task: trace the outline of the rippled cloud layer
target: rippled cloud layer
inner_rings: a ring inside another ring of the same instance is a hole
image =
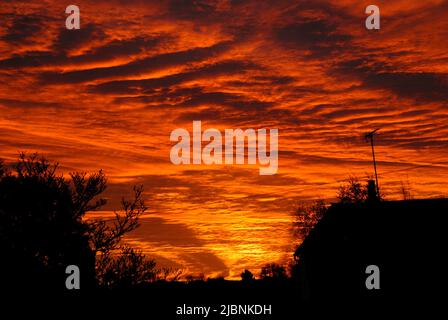
[[[448,194],[448,19],[448,1],[375,1],[381,10],[381,30],[369,31],[364,28],[365,7],[371,3],[361,1],[242,1],[230,0],[208,1],[118,1],[77,1],[81,11],[81,30],[65,30],[65,4],[60,1],[4,1],[0,9],[0,157],[13,162],[19,151],[37,151],[60,163],[63,172],[103,170],[109,176],[108,209],[117,208],[119,196],[126,193],[133,184],[144,184],[151,211],[155,216],[152,227],[142,228],[135,240],[150,253],[202,272],[236,277],[242,266],[258,268],[262,261],[280,261],[289,249],[289,215],[298,201],[320,198],[333,199],[342,179],[352,174],[363,178],[372,174],[370,148],[363,138],[365,132],[378,128],[377,150],[380,184],[388,199],[400,198],[401,181],[409,182],[414,197],[436,197]],[[275,176],[260,176],[256,165],[175,166],[170,161],[170,132],[178,127],[192,130],[192,120],[201,120],[204,129],[211,128],[279,128],[279,170]],[[176,232],[184,242],[180,243],[169,232]]]

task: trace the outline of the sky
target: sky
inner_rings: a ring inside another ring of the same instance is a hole
[[[409,188],[414,198],[442,197],[448,195],[448,40],[448,1],[374,1],[381,11],[381,30],[367,30],[365,9],[372,1],[323,0],[319,1],[247,0],[187,1],[98,0],[76,2],[80,9],[81,25],[80,30],[66,30],[65,25],[67,1],[2,1],[0,11],[0,158],[13,163],[20,151],[37,152],[60,164],[60,172],[103,170],[108,177],[107,204],[98,215],[108,216],[111,210],[119,209],[119,197],[129,195],[133,185],[143,184],[149,210],[140,228],[127,239],[162,264],[177,267],[191,273],[237,278],[245,267],[257,272],[264,263],[275,262],[283,263],[292,256],[294,242],[291,237],[291,216],[299,203],[316,199],[334,200],[339,186],[349,175],[365,179],[373,174],[370,145],[363,139],[366,132],[380,127],[375,143],[380,187],[387,199],[400,199],[402,184]],[[170,133],[179,127],[191,131],[194,120],[202,121],[202,129],[279,129],[279,165],[276,175],[259,175],[258,165],[173,165],[170,160]]]

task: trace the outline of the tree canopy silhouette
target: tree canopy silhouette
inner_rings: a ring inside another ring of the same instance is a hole
[[[340,203],[362,203],[367,201],[372,202],[378,201],[383,199],[384,197],[381,193],[377,194],[375,183],[373,179],[368,179],[366,184],[361,183],[358,177],[350,176],[344,183],[340,185],[337,196]]]
[[[90,220],[85,218],[86,212],[100,208],[107,202],[98,196],[106,189],[106,178],[102,171],[88,175],[84,173],[72,173],[69,180],[57,173],[58,164],[52,164],[47,160],[35,154],[28,156],[23,153],[19,157],[18,162],[10,168],[0,161],[0,248],[4,262],[0,265],[0,275],[3,288],[17,288],[44,289],[65,288],[65,268],[69,265],[77,265],[82,273],[82,288],[91,288],[99,286],[114,287],[130,283],[134,284],[154,279],[156,272],[154,262],[146,259],[140,252],[121,244],[122,236],[138,227],[140,217],[146,210],[142,197],[143,187],[135,187],[133,201],[122,200],[122,214],[116,213],[114,221]]]
[[[317,200],[310,203],[303,203],[298,206],[295,213],[294,218],[293,225],[295,233],[303,240],[308,234],[313,227],[325,213],[327,209],[325,202],[322,200]]]
[[[255,280],[254,276],[250,270],[246,269],[241,273],[241,281],[247,283],[249,283]]]
[[[264,280],[283,281],[287,279],[287,275],[285,267],[275,263],[270,263],[262,267],[260,274],[260,279]]]

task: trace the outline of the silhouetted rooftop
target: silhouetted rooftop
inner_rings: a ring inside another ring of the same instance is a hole
[[[442,222],[448,212],[448,199],[421,199],[401,201],[385,201],[369,203],[344,203],[332,204],[326,213],[313,229],[295,253],[299,258],[299,274],[303,294],[306,299],[336,298],[389,297],[399,294],[418,294],[417,289],[434,283],[428,283],[429,278],[437,274],[435,269],[442,265],[439,261],[445,249],[438,238],[447,232],[438,229],[445,226]],[[381,272],[381,290],[371,291],[365,288],[366,268],[370,265],[377,265]],[[441,269],[439,275],[443,274]]]

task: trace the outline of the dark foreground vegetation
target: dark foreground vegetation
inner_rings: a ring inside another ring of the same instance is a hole
[[[94,174],[72,173],[68,179],[56,173],[57,166],[36,156],[21,155],[16,165],[8,166],[0,162],[0,249],[3,257],[0,266],[0,282],[2,291],[37,292],[60,292],[64,296],[109,297],[118,293],[124,299],[144,302],[160,309],[167,310],[175,317],[175,307],[185,304],[208,304],[218,306],[224,304],[271,304],[278,315],[292,312],[301,305],[326,301],[357,301],[370,303],[407,297],[414,298],[434,292],[435,287],[442,287],[439,280],[446,273],[444,258],[445,246],[440,239],[446,234],[444,222],[448,211],[448,199],[386,201],[376,194],[371,182],[365,185],[353,179],[339,190],[339,203],[328,206],[321,201],[299,208],[295,223],[296,230],[304,240],[294,253],[291,265],[286,267],[268,263],[256,277],[248,269],[242,272],[240,282],[218,279],[178,281],[175,271],[158,269],[154,261],[148,259],[140,252],[122,242],[122,236],[138,227],[140,216],[147,210],[142,198],[143,188],[135,187],[133,200],[122,200],[122,210],[110,221],[85,219],[86,212],[100,208],[106,201],[100,198],[107,185],[102,171]],[[65,286],[67,265],[78,265],[82,273],[82,290],[67,290]],[[375,264],[381,271],[380,290],[366,289],[366,268]]]

